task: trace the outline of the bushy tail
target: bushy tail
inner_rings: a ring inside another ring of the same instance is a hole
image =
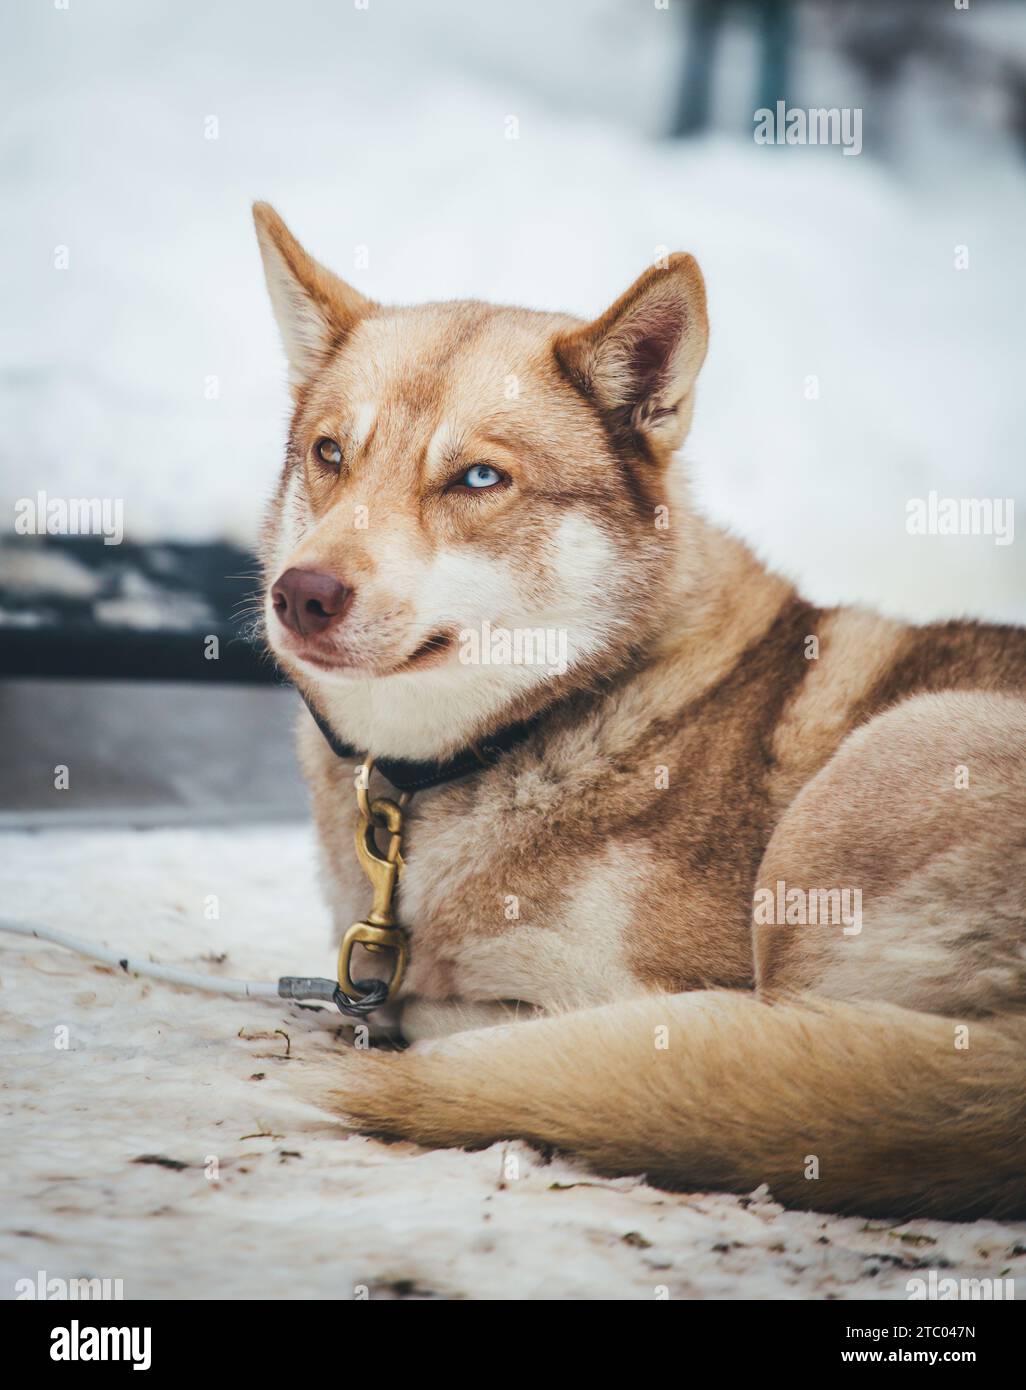
[[[597,1170],[612,1174],[644,1174],[659,1186],[748,1192],[764,1182],[783,1203],[832,1211],[962,1218],[1026,1215],[1026,1062],[1022,1024],[959,1023],[886,1005],[856,1005],[810,998],[771,1005],[743,992],[705,991],[673,996],[653,996],[571,1014],[472,1032],[397,1055],[355,1052],[347,1060],[343,1089],[332,1094],[332,1105],[367,1132],[397,1135],[431,1146],[476,1145],[517,1136],[578,1154]]]

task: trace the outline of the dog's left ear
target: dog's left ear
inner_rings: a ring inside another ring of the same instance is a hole
[[[304,250],[272,206],[258,201],[253,206],[253,215],[269,293],[289,365],[289,378],[294,391],[314,375],[360,319],[377,307],[372,301],[320,264]]]
[[[577,387],[595,401],[618,433],[634,432],[642,437],[660,458],[668,457],[683,442],[692,421],[694,383],[706,355],[708,327],[704,281],[696,260],[690,255],[679,253],[670,256],[665,267],[651,267],[602,316],[584,327],[560,334],[555,343],[556,356]]]

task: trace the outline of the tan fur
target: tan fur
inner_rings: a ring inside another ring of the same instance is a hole
[[[825,767],[803,789],[779,821],[759,869],[758,885],[859,884],[866,904],[859,934],[759,926],[754,933],[758,981],[765,993],[806,989],[851,999],[883,1000],[954,1015],[986,1017],[1022,1010],[1026,1004],[1026,871],[1026,701],[978,693],[927,694],[901,703],[850,735]],[[969,785],[959,786],[964,767]]]
[[[675,1188],[724,1188],[745,1193],[767,1182],[776,1199],[792,1205],[868,1215],[974,1217],[1024,1214],[1024,1030],[978,1026],[968,1052],[954,1050],[952,1021],[879,1004],[859,1006],[827,1001],[769,1006],[746,993],[703,991],[631,1001],[553,1018],[463,1034],[398,1056],[355,1054],[341,1060],[340,1073],[319,1075],[336,1107],[366,1131],[405,1135],[428,1145],[484,1144],[516,1135],[577,1153],[602,1173],[646,1173],[651,1181]],[[807,1178],[811,1159],[818,1160],[818,1178]]]
[[[708,334],[703,283],[690,256],[650,270],[596,322],[468,302],[397,310],[372,303],[311,260],[268,208],[256,218],[296,397],[285,470],[264,540],[268,589],[287,566],[330,571],[355,593],[344,621],[312,639],[285,632],[267,601],[267,635],[277,658],[347,741],[376,755],[439,758],[526,714],[547,712],[537,732],[486,771],[415,796],[408,813],[400,912],[412,945],[401,1024],[408,1038],[434,1038],[510,1009],[521,1019],[546,1011],[561,1017],[468,1033],[394,1059],[354,1057],[337,1104],[361,1125],[433,1143],[479,1142],[517,1134],[577,1150],[608,1172],[646,1172],[658,1182],[750,1187],[767,1180],[784,1200],[844,1210],[1026,1211],[1020,1056],[1026,871],[1026,632],[965,622],[915,629],[856,610],[819,610],[693,510],[676,452],[687,431]],[[352,857],[354,768],[341,765],[304,712],[299,751],[313,794],[325,886],[340,930],[365,913],[368,892]],[[484,623],[567,632],[568,670],[461,665],[454,634]],[[804,893],[858,886],[865,900],[862,929],[760,922],[752,902],[779,882]],[[477,496],[457,482],[478,461],[500,470],[503,485]],[[328,436],[343,452],[337,473],[318,463],[317,440]],[[821,1178],[805,1177],[807,1155],[818,1156]]]

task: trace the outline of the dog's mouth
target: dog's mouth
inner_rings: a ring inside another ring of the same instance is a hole
[[[397,674],[438,664],[447,656],[453,645],[454,638],[448,633],[436,633],[415,649],[413,653],[388,674]]]
[[[291,654],[304,664],[329,673],[346,669],[345,664],[335,660],[331,660],[311,651],[306,650]]]
[[[328,674],[347,675],[387,676],[425,669],[442,663],[447,657],[454,645],[455,638],[450,633],[435,633],[423,642],[409,655],[393,666],[381,669],[348,659],[344,652],[333,652],[329,649],[307,646],[300,650],[294,650],[291,655],[306,665]]]

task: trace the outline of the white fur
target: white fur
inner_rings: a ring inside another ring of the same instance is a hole
[[[373,401],[364,401],[357,405],[354,411],[349,431],[348,440],[350,447],[355,451],[361,448],[369,436],[377,416],[379,406]]]
[[[279,523],[275,538],[273,565],[268,566],[274,580],[288,567],[289,556],[314,525],[306,496],[304,481],[299,469],[292,471],[285,485],[278,513]],[[274,617],[268,592],[265,599],[265,615],[269,632],[273,631]]]
[[[377,755],[423,758],[441,756],[466,743],[480,725],[502,714],[515,697],[547,680],[551,674],[546,666],[463,665],[455,646],[444,663],[407,673],[373,674],[368,668],[390,654],[386,667],[397,665],[436,633],[479,629],[486,621],[496,627],[565,630],[570,667],[601,649],[618,620],[616,548],[591,519],[571,512],[539,550],[539,565],[533,574],[471,546],[439,550],[429,561],[418,557],[415,538],[398,526],[379,526],[372,543],[373,571],[361,585],[339,636],[350,664],[330,674],[290,656],[269,599],[266,612],[269,636],[288,663],[299,665],[327,717],[352,743]],[[287,548],[310,543],[317,530],[301,527],[294,487],[289,487],[278,549],[278,573],[290,563]]]
[[[426,458],[429,469],[434,470],[438,469],[447,451],[452,448],[456,441],[456,430],[451,421],[443,421],[436,429],[427,447]]]
[[[314,302],[302,292],[273,243],[258,229],[263,254],[266,283],[287,358],[289,383],[295,389],[310,377],[322,360],[324,351],[331,339],[331,327]]]
[[[497,934],[469,936],[451,955],[458,966],[461,990],[473,999],[519,999],[550,1012],[565,1008],[583,1008],[643,993],[624,953],[635,908],[635,889],[641,887],[647,852],[609,844],[601,855],[586,864],[571,887],[571,909],[545,923],[512,922],[509,930]]]

